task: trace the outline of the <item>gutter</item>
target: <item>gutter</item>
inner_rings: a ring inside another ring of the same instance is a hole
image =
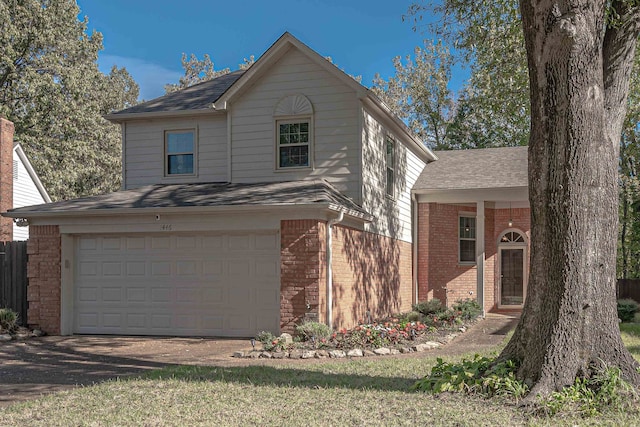
[[[333,285],[332,274],[332,231],[333,225],[337,224],[343,221],[344,217],[344,212],[340,211],[337,217],[329,220],[326,227],[326,300],[326,323],[330,329],[333,329],[333,312],[332,308],[333,302],[333,294],[332,289]]]
[[[411,195],[412,217],[412,276],[414,287],[414,293],[413,304],[417,304],[419,302],[419,298],[418,271],[417,267],[418,261],[418,250],[419,246],[418,237],[419,222],[418,209],[418,204],[416,196],[412,193]]]

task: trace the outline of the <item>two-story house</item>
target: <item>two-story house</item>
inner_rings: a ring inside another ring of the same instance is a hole
[[[528,224],[505,235],[496,218],[505,216],[507,199],[528,218],[521,179],[507,192],[496,179],[483,180],[492,188],[481,192],[459,187],[489,169],[497,169],[505,155],[490,155],[475,168],[473,156],[458,161],[444,153],[442,163],[373,93],[287,32],[249,68],[222,76],[109,115],[108,119],[122,125],[123,189],[116,193],[11,210],[9,216],[28,219],[31,226],[29,270],[29,323],[53,334],[89,333],[96,334],[250,336],[261,330],[290,331],[302,320],[318,320],[334,327],[351,326],[359,320],[406,311],[418,300],[433,296],[447,302],[447,292],[480,299],[487,310],[500,307],[495,286],[484,284],[502,272],[492,259],[496,236],[527,243]],[[512,169],[526,165],[526,151],[511,149]],[[521,305],[525,284],[521,278],[520,300],[504,300],[506,306]],[[432,185],[441,180],[439,162],[447,165],[442,187]],[[526,250],[522,248],[520,275],[526,271]],[[465,179],[450,178],[472,167]],[[517,255],[507,268],[519,265]]]

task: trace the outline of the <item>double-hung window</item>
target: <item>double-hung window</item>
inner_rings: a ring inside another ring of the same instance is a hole
[[[395,141],[391,137],[387,136],[385,144],[386,148],[385,147],[386,157],[385,161],[386,173],[386,194],[390,197],[394,197],[395,173]]]
[[[165,176],[194,175],[195,165],[195,153],[196,147],[195,134],[195,130],[173,130],[165,132]]]
[[[469,216],[459,216],[459,263],[475,263],[476,259],[476,218]]]
[[[280,169],[310,167],[311,125],[310,119],[296,119],[294,120],[277,120],[277,167]]]

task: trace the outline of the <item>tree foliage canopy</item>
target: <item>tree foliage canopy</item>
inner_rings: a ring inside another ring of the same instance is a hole
[[[102,116],[112,111],[130,106],[137,102],[139,87],[126,70],[114,66],[108,76],[98,70],[97,59],[102,46],[102,35],[94,31],[91,35],[87,34],[87,19],[78,20],[79,8],[74,0],[0,0],[0,114],[15,123],[16,136],[53,199],[65,199],[86,195],[105,193],[119,188],[121,176],[121,137],[119,127],[108,122]]]
[[[227,74],[231,72],[231,68],[225,68],[220,70],[216,70],[213,62],[209,54],[204,54],[201,60],[193,53],[189,56],[183,52],[181,62],[184,70],[184,74],[176,85],[171,83],[165,85],[165,93],[171,93],[220,76]],[[256,61],[252,54],[249,59],[245,58],[241,64],[239,64],[239,69],[246,69]]]

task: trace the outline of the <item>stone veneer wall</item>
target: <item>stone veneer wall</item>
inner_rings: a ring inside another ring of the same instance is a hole
[[[58,226],[31,226],[29,239],[27,245],[28,262],[27,275],[29,281],[27,291],[28,304],[27,321],[29,327],[40,329],[48,334],[55,335],[60,334],[61,300],[61,239]]]

